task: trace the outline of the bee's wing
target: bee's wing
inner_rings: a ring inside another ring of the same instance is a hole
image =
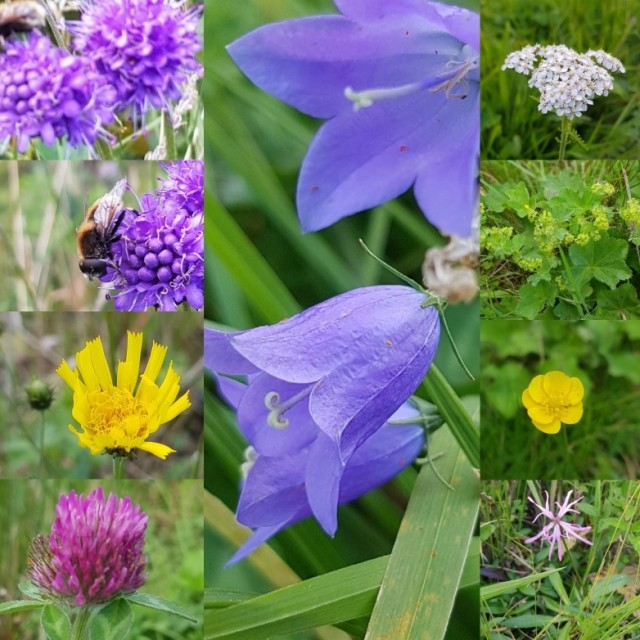
[[[111,191],[104,195],[100,200],[98,204],[93,218],[96,224],[103,227],[104,229],[108,229],[115,215],[119,213],[124,208],[123,199],[127,184],[126,179],[122,179],[115,184]]]

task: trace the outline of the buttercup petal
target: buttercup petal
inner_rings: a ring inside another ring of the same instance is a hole
[[[541,431],[545,433],[552,434],[559,433],[561,426],[561,422],[559,419],[555,419],[555,420],[548,424],[544,423],[540,423],[532,420],[534,426]]]
[[[547,425],[554,423],[557,419],[555,415],[549,411],[546,407],[542,406],[534,406],[528,409],[528,414],[534,423],[542,424]]]
[[[547,395],[544,389],[543,384],[544,375],[536,375],[532,380],[527,390],[529,396],[533,402],[540,404],[544,403],[547,399]]]
[[[571,385],[570,390],[567,395],[566,402],[569,404],[576,404],[581,403],[584,397],[584,388],[583,384],[579,378],[575,377],[571,377],[570,380]]]
[[[570,378],[565,373],[558,371],[551,371],[543,375],[543,390],[549,395],[566,397],[570,392],[572,387]]]
[[[560,414],[560,419],[563,423],[568,424],[575,424],[581,420],[583,413],[583,408],[582,404],[566,407],[562,410]]]

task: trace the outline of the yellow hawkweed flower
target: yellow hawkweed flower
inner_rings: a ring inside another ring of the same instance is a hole
[[[559,371],[553,371],[542,375],[534,376],[528,388],[522,393],[522,401],[535,427],[543,432],[552,434],[558,433],[561,427],[561,423],[572,424],[578,423],[583,414],[582,400],[584,395],[584,388],[582,382],[576,377],[570,377]]]
[[[93,455],[106,452],[114,456],[126,456],[134,449],[143,450],[163,459],[175,451],[166,445],[146,440],[162,426],[190,407],[188,391],[176,400],[180,387],[180,378],[170,363],[162,383],[156,384],[168,348],[153,342],[149,359],[143,372],[138,379],[143,337],[142,333],[127,332],[127,359],[118,363],[116,385],[113,380],[100,337],[88,342],[84,348],[76,354],[77,370],[72,370],[64,359],[56,371],[73,391],[73,403],[72,416],[80,424],[82,431],[77,431],[72,424],[68,427],[77,437],[80,445],[90,449]]]

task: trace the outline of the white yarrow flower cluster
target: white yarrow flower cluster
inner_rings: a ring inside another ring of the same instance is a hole
[[[560,116],[565,116],[569,119],[580,116],[593,102],[594,96],[605,95],[613,88],[613,78],[608,71],[624,73],[625,69],[620,60],[601,50],[590,50],[582,55],[564,45],[554,45],[544,46],[530,45],[508,55],[501,69],[511,69],[526,75],[531,75],[528,84],[540,91],[539,111],[543,113],[553,111]]]

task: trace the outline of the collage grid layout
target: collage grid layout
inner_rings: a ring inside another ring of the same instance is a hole
[[[640,640],[640,237],[640,0],[440,0],[0,0],[0,466],[0,589],[0,640],[477,640]]]

